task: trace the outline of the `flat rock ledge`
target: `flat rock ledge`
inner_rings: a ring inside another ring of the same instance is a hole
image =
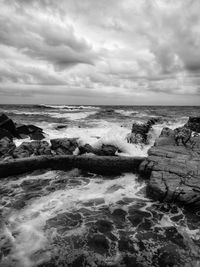
[[[155,142],[154,146],[148,151],[148,157],[140,166],[140,174],[149,179],[147,190],[148,195],[152,197],[153,199],[171,203],[180,203],[184,205],[200,206],[200,136],[191,136],[187,143],[181,144],[174,141],[177,139],[176,132],[168,128],[164,128],[159,138]]]
[[[0,162],[0,178],[8,177],[8,176],[21,174],[32,171],[40,169],[68,170],[73,168],[77,168],[88,171],[96,173],[105,174],[119,174],[123,172],[132,172],[137,173],[140,165],[145,159],[144,157],[127,157],[105,156],[88,156],[84,155],[78,156],[73,155],[53,156],[48,156],[38,156],[11,160],[4,162]]]

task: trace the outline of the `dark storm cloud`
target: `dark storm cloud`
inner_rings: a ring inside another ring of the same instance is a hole
[[[162,100],[164,93],[168,100],[173,97],[177,100],[183,101],[183,95],[189,95],[191,103],[199,97],[199,80],[198,73],[200,69],[200,18],[199,14],[200,4],[199,0],[144,0],[140,1],[126,0],[82,0],[28,0],[1,0],[0,5],[0,86],[1,100],[8,90],[17,95],[35,96],[43,94],[49,96],[49,102],[52,95],[54,96],[51,102],[56,101],[56,94],[73,96],[77,98],[83,97],[94,100],[95,95],[101,98],[116,95],[129,103],[130,99],[143,103],[145,98],[152,103]],[[119,101],[113,98],[113,103]]]

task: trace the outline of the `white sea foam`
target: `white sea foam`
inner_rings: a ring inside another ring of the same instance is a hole
[[[84,106],[80,105],[82,106],[74,105],[76,106],[70,105],[52,105],[40,104],[41,107],[43,107],[55,109],[65,109],[74,110],[87,109],[91,109],[89,110],[94,109],[99,109],[99,107],[93,106]]]
[[[85,111],[83,112],[75,112],[59,113],[49,113],[49,117],[50,116],[54,118],[64,118],[72,120],[79,120],[87,118],[89,115],[93,115],[97,112],[93,111]]]
[[[117,109],[116,111],[115,109],[115,112],[125,116],[129,116],[133,115],[134,117],[134,115],[140,113],[138,111],[130,110]]]
[[[44,250],[47,245],[47,241],[44,229],[45,224],[47,220],[55,216],[59,213],[72,211],[72,212],[84,206],[90,200],[102,198],[104,203],[98,205],[108,205],[108,207],[113,208],[119,200],[124,198],[124,196],[132,198],[137,198],[147,200],[143,195],[139,194],[139,192],[146,184],[139,184],[136,179],[136,176],[132,174],[125,174],[116,179],[106,180],[99,177],[90,180],[89,184],[77,186],[73,188],[69,188],[64,190],[60,190],[53,192],[46,196],[44,196],[34,200],[22,210],[11,213],[8,219],[8,223],[5,226],[4,232],[12,243],[13,248],[10,257],[17,262],[15,266],[26,267],[35,266],[36,262],[38,265],[37,258],[33,258],[33,254],[40,250]],[[118,190],[113,191],[108,189],[118,186]],[[48,256],[46,253],[42,254],[43,259]],[[79,231],[84,231],[84,225]],[[93,210],[93,206],[87,207]],[[52,175],[51,171],[50,175]],[[54,175],[56,175],[55,171]]]

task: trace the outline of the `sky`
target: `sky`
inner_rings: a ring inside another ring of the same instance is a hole
[[[0,0],[0,103],[23,104],[78,104],[133,105],[200,105],[200,0],[194,0]]]

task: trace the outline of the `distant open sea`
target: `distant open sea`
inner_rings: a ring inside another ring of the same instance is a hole
[[[48,105],[42,104],[40,105],[0,105],[0,111],[5,113],[17,123],[33,124],[42,128],[46,134],[46,139],[47,141],[53,138],[68,137],[78,137],[84,143],[88,143],[94,145],[98,142],[98,144],[102,142],[112,143],[121,147],[125,155],[145,155],[150,145],[151,146],[155,139],[160,133],[163,127],[167,126],[173,129],[186,123],[190,115],[191,116],[200,116],[200,106],[106,106],[54,105]],[[151,133],[152,137],[149,146],[141,147],[129,144],[125,140],[126,136],[130,131],[133,122],[143,123],[154,117],[160,118],[160,123],[155,125]],[[68,127],[57,130],[58,125],[64,125]],[[20,140],[16,140],[16,144],[20,144]]]

